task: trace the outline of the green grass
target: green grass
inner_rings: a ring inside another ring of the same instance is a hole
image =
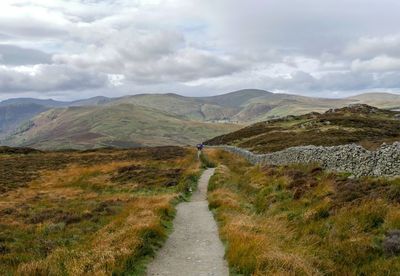
[[[203,168],[215,168],[216,166],[216,164],[208,158],[208,156],[203,152],[201,152],[200,157],[200,161],[201,163]]]
[[[184,145],[193,145],[217,135],[237,130],[240,126],[229,124],[217,124],[193,121],[181,116],[175,115],[150,108],[131,104],[121,104],[103,107],[84,107],[53,110],[42,113],[33,119],[34,127],[9,137],[3,143],[15,146],[27,146],[46,149],[57,149],[70,148],[83,149],[108,146],[125,148],[141,146]]]
[[[300,166],[270,167],[253,166],[241,158],[219,150],[208,150],[208,158],[219,165],[215,174],[211,179],[209,189],[209,204],[219,222],[221,238],[227,243],[226,257],[232,270],[245,275],[293,274],[304,275],[398,275],[400,271],[400,255],[391,254],[384,244],[389,232],[400,228],[400,200],[398,190],[400,179],[371,178],[349,179],[343,174],[328,173],[315,165]]]

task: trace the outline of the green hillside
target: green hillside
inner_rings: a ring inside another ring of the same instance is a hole
[[[177,145],[194,144],[212,137],[216,134],[223,134],[238,129],[237,125],[203,123],[191,121],[183,117],[176,116],[146,107],[129,104],[111,105],[113,106],[91,107],[72,107],[64,109],[55,109],[42,113],[18,129],[15,133],[4,140],[3,144],[15,146],[26,146],[38,148],[91,148],[109,146],[121,147],[171,145]]]
[[[399,113],[391,111],[378,109],[367,105],[353,105],[353,106],[332,110],[322,114],[318,113],[314,113],[298,116],[290,116],[275,120],[260,122],[249,126],[234,132],[216,137],[205,143],[212,145],[218,145],[222,144],[233,145],[251,150],[252,151],[262,153],[278,151],[289,147],[307,145],[316,145],[331,146],[343,144],[356,143],[360,144],[367,148],[374,148],[380,145],[384,142],[392,142],[400,140],[400,124]]]
[[[236,109],[223,107],[216,104],[204,102],[201,98],[191,98],[169,93],[170,94],[144,94],[129,96],[114,100],[110,105],[115,105],[123,103],[129,103],[142,106],[147,107],[180,116],[184,116],[188,119],[202,121],[206,121],[219,120],[224,118],[228,118],[234,115],[237,111]]]
[[[142,94],[117,98],[97,97],[68,102],[23,98],[12,99],[0,102],[0,143],[15,146],[25,145],[44,148],[69,147],[88,148],[102,146],[120,146],[190,144],[238,129],[237,125],[247,125],[292,115],[299,116],[312,112],[323,113],[332,108],[338,109],[351,104],[364,102],[380,108],[393,109],[400,107],[400,96],[386,93],[366,94],[344,99],[335,99],[313,98],[296,95],[273,93],[262,90],[246,89],[221,95],[206,97],[187,97],[175,94]],[[341,136],[333,143],[328,135],[326,141],[321,141],[324,135],[315,134],[312,138],[307,131],[289,130],[283,126],[284,134],[265,130],[268,137],[249,138],[238,136],[241,141],[231,141],[246,147],[253,148],[260,143],[269,145],[266,150],[263,145],[257,146],[261,151],[280,149],[287,144],[296,145],[313,142],[317,143],[334,144],[348,142],[362,142],[360,137],[354,137],[355,134]],[[393,139],[390,135],[377,130],[375,134],[379,142]],[[342,133],[332,130],[333,126],[326,126],[322,129],[326,135]],[[263,131],[263,123],[257,125],[256,132]],[[312,120],[306,116],[297,120],[303,121]],[[293,134],[300,135],[298,139],[289,139]],[[56,110],[46,111],[51,108]]]
[[[312,98],[296,95],[272,93],[267,91],[254,89],[246,89],[225,94],[208,97],[187,97],[171,93],[167,94],[144,94],[122,97],[105,104],[112,105],[126,103],[130,103],[152,108],[176,115],[182,115],[189,119],[203,121],[214,121],[235,122],[248,123],[260,121],[272,118],[290,115],[300,115],[315,111],[316,112],[323,112],[331,108],[343,107],[355,101],[350,99],[334,99]]]

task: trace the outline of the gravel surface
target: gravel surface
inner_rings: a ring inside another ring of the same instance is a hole
[[[200,178],[197,191],[193,193],[192,199],[190,202],[178,204],[177,213],[174,223],[174,230],[164,246],[158,253],[155,259],[148,267],[147,275],[164,275],[189,276],[194,275],[198,276],[209,275],[229,275],[229,271],[226,263],[224,259],[224,248],[218,236],[218,228],[208,207],[207,197],[206,199],[208,181],[214,172],[214,169],[207,169]]]

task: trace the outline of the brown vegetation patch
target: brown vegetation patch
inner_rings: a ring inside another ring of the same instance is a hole
[[[42,152],[36,149],[19,147],[14,147],[0,146],[0,154],[22,154],[37,153]]]
[[[0,275],[110,275],[137,274],[139,260],[147,255],[151,255],[155,247],[165,238],[168,225],[174,212],[173,203],[177,201],[178,195],[193,188],[199,167],[194,151],[175,147],[162,147],[160,148],[142,148],[125,150],[101,149],[86,151],[71,151],[43,152],[23,154],[0,154],[0,186],[3,192],[0,196]]]
[[[381,198],[388,198],[389,196],[390,187],[389,183],[380,179],[349,179],[336,179],[335,184],[335,193],[332,197],[334,203],[338,206],[342,206],[346,203],[355,202],[363,200],[371,200]]]
[[[177,185],[181,176],[182,170],[180,169],[164,169],[153,167],[147,167],[135,165],[127,166],[119,168],[115,176],[112,177],[112,181],[117,182],[124,183],[133,182],[138,183],[140,187],[154,186],[165,187],[169,187]]]
[[[131,149],[127,150],[101,149],[86,151],[68,151],[50,152],[28,151],[30,154],[26,154],[0,155],[0,194],[26,185],[30,182],[38,178],[43,170],[58,170],[67,167],[68,165],[75,164],[81,166],[89,166],[97,164],[124,161],[147,160],[164,161],[182,158],[188,154],[187,150],[183,148],[173,146],[169,147],[144,148]],[[17,148],[15,152],[20,152]],[[11,147],[10,151],[14,151]]]

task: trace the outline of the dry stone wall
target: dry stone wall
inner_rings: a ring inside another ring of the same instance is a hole
[[[316,146],[306,146],[294,147],[273,153],[263,154],[256,154],[244,149],[232,146],[227,146],[223,145],[218,147],[239,155],[245,158],[250,162],[254,164],[284,165],[293,164],[319,163],[323,167],[327,169],[342,172],[349,172],[356,176],[400,176],[400,142],[389,145],[383,144],[377,151],[370,151],[358,145],[354,144],[328,147]]]

